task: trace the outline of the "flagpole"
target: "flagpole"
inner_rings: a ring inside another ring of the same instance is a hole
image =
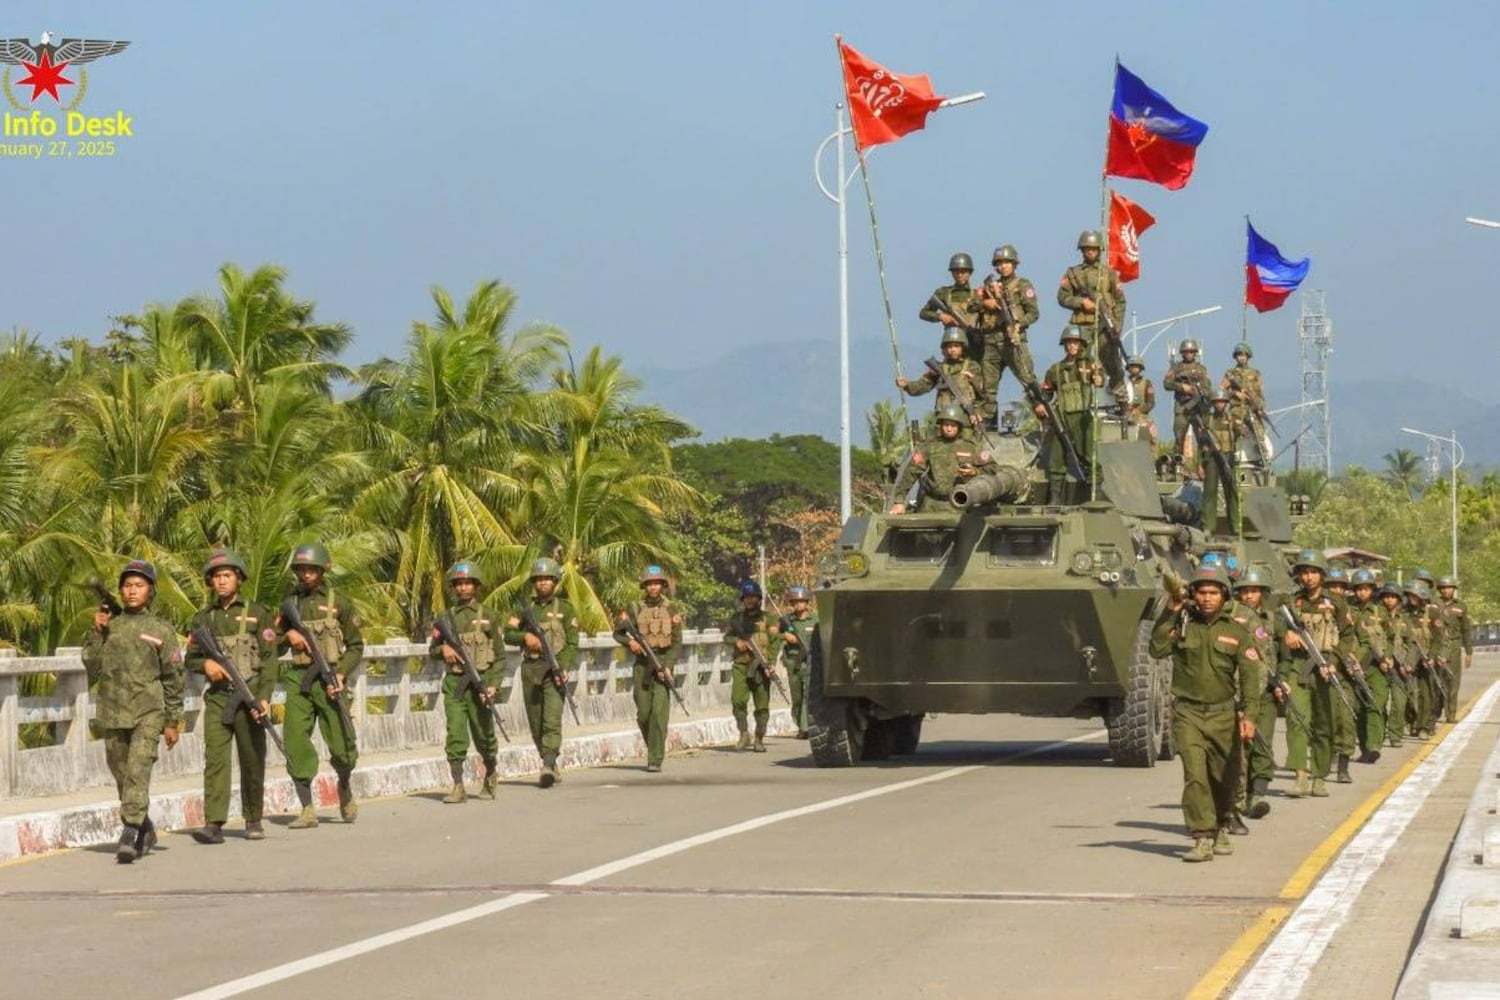
[[[1101,164],[1100,230],[1101,236],[1100,261],[1102,266],[1098,273],[1097,282],[1105,282],[1105,271],[1109,266],[1109,246],[1110,240],[1109,217],[1108,163],[1110,136],[1109,118],[1112,113],[1115,84],[1118,75],[1119,61],[1116,53],[1115,62],[1115,72],[1111,78],[1110,113],[1107,117],[1105,146]],[[1106,335],[1099,317],[1103,307],[1101,284],[1096,284],[1093,300],[1095,305],[1095,356],[1092,360],[1102,365],[1103,346],[1102,339]],[[1097,500],[1097,446],[1090,449],[1090,501]],[[1094,420],[1094,408],[1091,404],[1089,408],[1089,420]]]
[[[1241,341],[1248,343],[1248,314],[1249,304],[1247,296],[1242,295],[1242,314]],[[1250,222],[1248,213],[1244,217],[1248,233]]]

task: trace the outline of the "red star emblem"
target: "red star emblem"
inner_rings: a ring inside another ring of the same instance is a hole
[[[1155,141],[1156,135],[1148,130],[1143,121],[1137,120],[1127,125],[1127,131],[1132,147],[1138,150]]]
[[[43,51],[37,64],[21,62],[29,72],[28,76],[17,81],[18,85],[32,87],[31,103],[35,102],[42,92],[48,92],[58,103],[62,103],[58,91],[59,85],[71,85],[75,82],[62,76],[62,72],[70,63],[64,62],[53,66],[49,52]]]

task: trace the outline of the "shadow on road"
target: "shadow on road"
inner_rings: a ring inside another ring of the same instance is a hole
[[[1117,841],[1090,843],[1079,845],[1088,848],[1108,848],[1123,849],[1165,857],[1177,858],[1183,850],[1183,845],[1170,845],[1149,841]]]
[[[1185,831],[1182,823],[1170,824],[1133,820],[1123,820],[1115,823],[1116,827],[1132,829],[1152,830],[1172,834],[1182,835]]]

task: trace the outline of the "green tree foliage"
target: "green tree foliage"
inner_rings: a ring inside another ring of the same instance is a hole
[[[1382,459],[1386,464],[1384,476],[1389,482],[1405,491],[1408,497],[1415,497],[1420,490],[1424,474],[1423,459],[1409,448],[1400,448],[1385,454]]]

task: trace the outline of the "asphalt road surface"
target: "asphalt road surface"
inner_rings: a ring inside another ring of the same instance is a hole
[[[263,843],[246,842],[237,828],[223,847],[198,846],[184,833],[167,835],[157,853],[131,866],[115,865],[110,849],[68,851],[0,867],[0,978],[5,996],[221,997],[494,995],[600,997],[1111,998],[1213,996],[1204,976],[1233,975],[1254,952],[1254,928],[1294,904],[1299,886],[1356,825],[1345,821],[1424,748],[1410,741],[1317,801],[1274,797],[1272,814],[1235,842],[1235,856],[1184,865],[1179,765],[1117,770],[1096,725],[1069,720],[945,716],[929,720],[920,752],[887,765],[816,770],[796,740],[774,740],[768,755],[712,750],[671,758],[658,776],[635,764],[572,772],[550,792],[514,781],[494,801],[444,807],[440,792],[364,802],[358,822],[290,832],[276,816]],[[1334,935],[1306,995],[1389,996],[1495,727],[1482,725],[1370,885],[1348,931]],[[1465,695],[1478,694],[1496,675],[1497,658],[1482,657]]]

